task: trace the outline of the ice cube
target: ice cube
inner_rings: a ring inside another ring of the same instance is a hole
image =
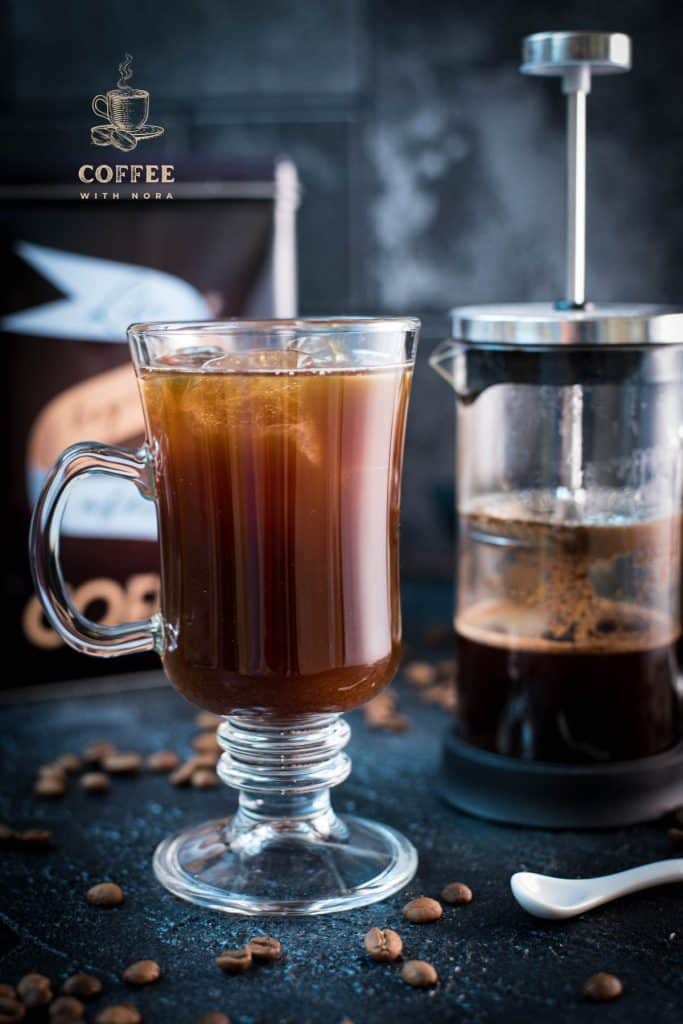
[[[199,369],[208,361],[221,356],[224,350],[220,346],[206,345],[190,346],[178,349],[171,353],[162,354],[156,361],[158,365],[183,369]]]
[[[344,366],[351,366],[353,362],[352,352],[348,349],[342,335],[326,334],[314,334],[297,338],[288,345],[288,352],[293,352],[298,354],[301,360],[300,366],[306,368]]]
[[[237,352],[223,353],[219,358],[211,358],[202,364],[202,369],[211,372],[286,372],[300,368],[302,359],[296,352],[286,349],[270,348],[266,349],[253,349]]]

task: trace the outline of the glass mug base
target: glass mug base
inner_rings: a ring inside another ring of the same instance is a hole
[[[255,825],[251,834],[243,834],[235,841],[233,829],[235,818],[211,821],[164,840],[157,848],[153,859],[156,878],[173,894],[195,904],[235,914],[293,916],[316,915],[346,910],[374,903],[391,895],[408,883],[415,873],[417,862],[416,850],[407,839],[393,829],[361,818],[346,816],[337,819],[342,835],[320,835],[314,830],[282,831],[281,825]]]
[[[239,808],[233,816],[204,823],[163,841],[155,851],[154,868],[157,879],[172,893],[195,904],[242,915],[315,915],[350,909],[382,900],[406,885],[416,872],[417,854],[411,843],[394,829],[355,816],[336,816],[330,804],[329,787],[343,781],[350,772],[350,759],[342,751],[351,733],[348,724],[338,715],[309,715],[278,722],[262,715],[246,714],[226,717],[216,732],[224,751],[216,770],[223,781],[240,791]]]

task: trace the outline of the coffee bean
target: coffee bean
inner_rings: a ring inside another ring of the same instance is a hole
[[[0,996],[0,1024],[16,1024],[24,1019],[26,1012],[26,1008],[18,999],[4,996]]]
[[[8,999],[12,999],[16,1000],[17,996],[16,989],[11,984],[0,984],[0,998]]]
[[[143,763],[142,757],[139,753],[133,752],[115,752],[103,758],[102,763],[103,769],[111,774],[134,774],[140,771]]]
[[[363,708],[363,712],[366,720],[372,723],[377,720],[383,719],[395,712],[397,701],[396,693],[390,688],[386,688],[383,692],[379,694],[368,702]]]
[[[51,1004],[49,1008],[49,1016],[51,1024],[73,1024],[83,1019],[85,1011],[84,1004],[78,999],[70,995],[63,995],[56,998]]]
[[[436,662],[435,669],[438,676],[446,678],[450,680],[455,676],[457,669],[457,662],[453,659],[445,659]]]
[[[433,683],[436,677],[436,671],[433,665],[427,662],[421,661],[412,661],[405,665],[403,672],[404,677],[410,684],[418,686],[425,686]]]
[[[408,984],[414,987],[422,988],[431,987],[437,984],[438,980],[438,975],[434,967],[428,962],[417,960],[405,961],[401,969],[401,977]]]
[[[447,711],[454,711],[457,705],[457,697],[454,688],[451,684],[439,684],[424,688],[420,694],[422,701],[427,704],[433,704]]]
[[[280,942],[275,938],[268,936],[258,936],[249,940],[246,947],[255,962],[262,963],[272,962],[280,958],[282,951]]]
[[[46,774],[39,777],[34,786],[34,794],[42,798],[58,798],[64,796],[67,790],[67,786],[65,776],[61,777],[57,775]]]
[[[216,788],[219,784],[219,779],[214,770],[210,768],[198,768],[193,773],[191,779],[191,784],[193,788],[201,789]]]
[[[197,1019],[196,1024],[231,1024],[230,1018],[221,1012],[213,1011],[204,1014],[199,1018]]]
[[[672,827],[668,831],[668,835],[670,840],[675,847],[683,847],[683,828]]]
[[[583,995],[588,999],[599,1002],[612,1000],[617,998],[623,993],[623,984],[619,978],[609,973],[600,972],[591,976],[584,982],[583,989]]]
[[[14,829],[5,823],[0,823],[0,845],[10,846],[14,844],[17,834]]]
[[[192,758],[181,764],[177,769],[170,774],[169,781],[175,786],[181,787],[189,785],[192,779],[193,774],[197,767],[196,759]]]
[[[51,1002],[53,995],[51,988],[51,982],[49,978],[41,974],[35,973],[29,973],[21,978],[16,987],[17,993],[24,1005],[28,1008],[33,1008],[42,1006]]]
[[[372,958],[379,962],[392,962],[398,959],[402,953],[403,945],[400,935],[391,929],[381,929],[373,926],[366,934],[364,940],[365,949]]]
[[[79,972],[66,979],[61,988],[62,993],[79,997],[81,999],[91,998],[99,994],[102,990],[102,981],[97,977],[88,973]]]
[[[131,1004],[115,1004],[102,1009],[95,1018],[95,1024],[139,1024],[142,1020],[140,1012]]]
[[[451,905],[463,905],[471,902],[473,897],[472,891],[466,884],[459,882],[451,882],[444,887],[441,893],[441,897],[444,902]]]
[[[29,829],[16,833],[16,844],[23,848],[38,849],[46,849],[52,847],[53,843],[53,837],[51,831],[44,829],[37,829]]]
[[[375,727],[388,732],[399,733],[406,733],[411,727],[411,721],[408,716],[399,712],[394,712],[378,722]]]
[[[402,913],[405,918],[414,923],[430,923],[439,919],[443,913],[443,909],[440,903],[433,899],[423,896],[412,900],[404,906]]]
[[[80,787],[89,794],[100,795],[109,791],[111,787],[111,782],[108,775],[99,771],[87,772],[82,775],[79,780]]]
[[[146,767],[150,770],[162,773],[166,773],[174,771],[180,764],[180,757],[174,752],[170,750],[160,750],[149,755],[146,760]]]
[[[86,896],[87,902],[92,905],[104,908],[108,908],[120,905],[124,900],[124,893],[116,883],[105,882],[94,885],[87,891]]]
[[[436,625],[427,629],[424,634],[426,645],[437,647],[452,643],[454,639],[454,633],[451,626],[443,625]]]
[[[66,781],[66,771],[62,765],[56,761],[40,764],[37,774],[39,778],[46,777],[56,777],[65,781]]]
[[[674,824],[678,826],[683,828],[683,804],[673,810],[671,813],[671,819]]]
[[[221,716],[215,714],[207,711],[200,711],[195,718],[195,723],[198,728],[202,730],[216,729],[222,721]]]
[[[133,963],[127,967],[123,973],[123,980],[129,984],[141,986],[150,984],[158,980],[161,974],[161,970],[158,964],[152,960],[142,960]]]
[[[56,762],[66,773],[70,774],[79,772],[82,767],[81,759],[74,753],[65,753],[58,758]]]
[[[242,973],[248,969],[252,963],[252,953],[248,948],[226,950],[215,959],[216,964],[224,971],[231,974]]]
[[[113,755],[116,751],[116,745],[110,742],[101,740],[90,744],[82,753],[82,757],[83,761],[89,764],[98,765],[107,757]]]
[[[207,732],[200,733],[193,738],[191,742],[193,749],[199,753],[214,753],[217,755],[222,753],[222,749],[217,739],[215,732]]]

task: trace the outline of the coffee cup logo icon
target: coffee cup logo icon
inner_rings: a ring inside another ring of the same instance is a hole
[[[92,110],[99,117],[104,119],[105,123],[91,127],[91,141],[97,146],[113,146],[122,151],[127,152],[135,149],[139,141],[157,137],[164,133],[164,127],[148,124],[149,112],[149,91],[135,88],[128,84],[132,76],[132,55],[126,54],[124,60],[119,66],[119,77],[116,87],[105,94],[97,94],[92,101]]]

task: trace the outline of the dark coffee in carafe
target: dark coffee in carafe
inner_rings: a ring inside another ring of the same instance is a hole
[[[461,515],[462,567],[460,572],[462,600],[456,622],[459,656],[457,720],[460,735],[469,742],[505,755],[553,762],[584,763],[627,760],[654,754],[672,746],[679,738],[679,711],[676,693],[677,587],[682,517],[638,518],[629,507],[629,495],[604,492],[593,497],[594,508],[579,522],[573,522],[552,496],[537,492],[503,495],[480,500]],[[474,578],[486,581],[487,595],[478,601]]]

